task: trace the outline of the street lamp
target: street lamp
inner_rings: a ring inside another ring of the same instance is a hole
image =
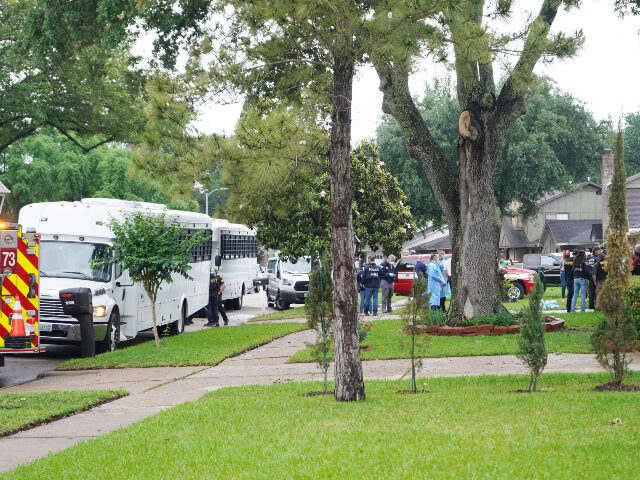
[[[208,192],[205,192],[205,211],[206,215],[209,215],[209,195],[215,192],[224,190],[228,190],[229,189],[225,187],[221,187],[219,188],[215,188]]]

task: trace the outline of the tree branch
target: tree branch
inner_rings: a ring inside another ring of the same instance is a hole
[[[458,193],[458,172],[451,167],[443,149],[433,137],[415,104],[408,87],[408,72],[382,63],[379,59],[373,63],[380,79],[380,89],[383,93],[383,112],[391,114],[401,126],[405,135],[405,144],[410,155],[416,159],[425,172],[431,184],[434,194],[444,213],[448,222],[457,224],[460,207]]]
[[[87,147],[84,146],[75,139],[72,135],[59,125],[54,124],[48,121],[47,124],[54,128],[68,138],[69,140],[83,151],[83,153],[87,153],[96,148],[109,142],[113,141],[116,137],[110,137],[91,146]]]
[[[547,49],[539,44],[546,42],[549,31],[559,9],[563,2],[559,0],[544,0],[537,17],[532,24],[522,52],[516,65],[510,73],[496,101],[496,108],[491,121],[494,133],[491,139],[490,152],[491,161],[495,164],[505,144],[508,131],[518,117],[525,113],[525,106],[524,99],[526,86],[536,64]]]
[[[16,134],[2,144],[0,144],[0,154],[7,148],[14,143],[30,135],[36,131],[41,125],[36,125],[20,132]]]

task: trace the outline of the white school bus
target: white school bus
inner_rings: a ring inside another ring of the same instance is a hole
[[[92,198],[74,202],[48,202],[25,205],[19,212],[19,222],[26,227],[33,228],[40,234],[40,308],[39,329],[41,343],[81,343],[79,321],[64,313],[59,297],[59,290],[76,287],[86,287],[92,290],[94,335],[99,351],[114,350],[120,341],[132,339],[140,332],[152,328],[151,302],[142,285],[131,280],[129,273],[117,264],[93,270],[89,263],[106,255],[106,247],[113,243],[114,237],[108,225],[112,218],[121,219],[123,214],[137,209],[158,215],[164,213],[166,218],[176,221],[187,235],[203,229],[208,240],[192,252],[189,273],[191,280],[174,273],[172,283],[163,283],[158,293],[156,312],[158,328],[168,325],[171,334],[183,333],[185,318],[208,304],[209,271],[212,259],[211,219],[204,214],[182,211],[168,210],[165,205],[112,199]]]
[[[257,260],[258,244],[255,230],[241,224],[234,224],[224,219],[212,219],[211,223],[212,239],[212,248],[214,256],[214,263],[217,267],[220,275],[224,279],[225,287],[222,298],[228,308],[239,310],[242,306],[244,295],[254,288],[253,281],[257,275]]]

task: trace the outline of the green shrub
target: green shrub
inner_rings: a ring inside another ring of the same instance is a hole
[[[448,318],[446,313],[440,310],[430,310],[430,307],[426,312],[426,313],[421,315],[416,319],[416,323],[420,325],[437,325],[441,326],[446,324]]]
[[[540,275],[536,273],[535,284],[529,296],[529,304],[524,313],[521,324],[521,334],[518,340],[518,350],[517,357],[530,369],[530,379],[528,389],[529,392],[536,392],[537,379],[540,374],[546,365],[548,356],[546,349],[544,336],[545,330],[543,326],[543,320],[541,308],[541,302],[544,290],[540,279]]]

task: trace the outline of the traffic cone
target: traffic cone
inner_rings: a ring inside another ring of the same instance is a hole
[[[20,300],[15,300],[13,310],[11,317],[11,322],[10,337],[22,337],[26,336],[25,327],[22,313],[22,309]]]

